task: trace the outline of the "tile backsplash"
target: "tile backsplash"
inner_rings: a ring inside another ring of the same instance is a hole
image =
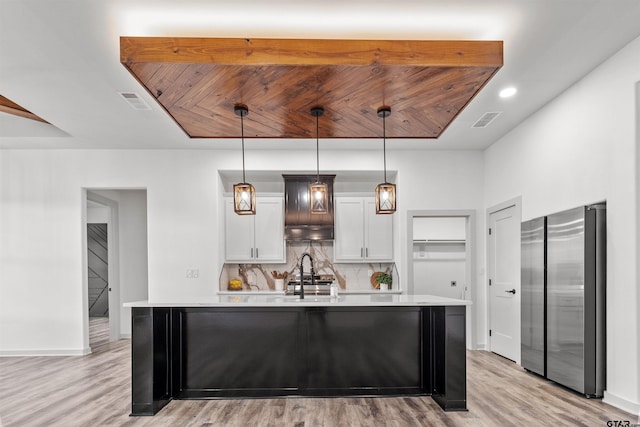
[[[297,274],[301,255],[307,251],[313,257],[316,274],[333,274],[341,290],[349,291],[375,291],[370,280],[371,273],[380,271],[390,273],[393,280],[390,290],[398,290],[398,277],[394,262],[381,263],[333,263],[333,242],[305,242],[303,243],[288,243],[286,247],[287,253],[287,263],[281,264],[224,264],[219,281],[219,291],[227,291],[229,280],[238,279],[242,281],[243,291],[266,291],[275,289],[275,281],[272,274],[273,271],[286,272],[291,276]],[[309,262],[305,260],[305,272],[309,271]]]

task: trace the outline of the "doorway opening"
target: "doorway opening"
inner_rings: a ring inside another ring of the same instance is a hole
[[[148,299],[147,224],[147,194],[145,189],[83,189],[85,199],[84,208],[83,245],[84,249],[83,270],[85,298],[83,310],[85,347],[91,348],[93,352],[98,347],[113,341],[131,336],[130,308],[124,308],[122,303]]]
[[[447,211],[417,210],[408,212],[407,225],[407,290],[410,295],[426,294],[474,301],[473,305],[467,306],[466,323],[468,332],[466,345],[468,349],[476,348],[476,334],[472,327],[472,318],[476,317],[475,264],[475,210],[453,210]]]

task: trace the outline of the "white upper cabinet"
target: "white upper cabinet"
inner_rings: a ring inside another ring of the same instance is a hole
[[[338,197],[334,198],[335,208],[335,218],[334,255],[335,261],[359,261],[363,259],[364,255],[364,203],[362,198]]]
[[[262,262],[285,262],[284,222],[284,209],[283,198],[279,197],[263,197],[258,199],[256,207],[255,224],[255,260]]]
[[[233,198],[225,198],[225,260],[229,262],[248,263],[285,263],[284,221],[283,197],[262,197],[258,196],[256,200],[256,215],[237,215],[234,211]]]
[[[225,198],[225,255],[226,261],[240,261],[253,260],[254,244],[254,237],[255,221],[253,215],[237,215],[234,211],[234,205],[233,198]]]
[[[364,200],[365,208],[364,212],[365,220],[364,224],[365,228],[365,258],[368,260],[389,261],[393,261],[393,214],[376,214],[376,209],[375,198],[371,197]]]
[[[377,215],[375,211],[375,197],[335,197],[335,226],[334,257],[337,262],[393,261],[393,215]]]

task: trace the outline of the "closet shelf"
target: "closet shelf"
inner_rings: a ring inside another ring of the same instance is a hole
[[[415,244],[465,244],[467,240],[461,239],[414,239],[413,242]]]

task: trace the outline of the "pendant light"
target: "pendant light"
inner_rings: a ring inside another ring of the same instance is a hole
[[[246,182],[245,175],[244,139],[244,125],[243,121],[244,117],[248,115],[248,107],[244,105],[239,104],[234,106],[234,113],[240,117],[241,121],[242,153],[242,182],[234,185],[234,210],[237,215],[255,215],[256,211],[256,194],[254,186]]]
[[[376,214],[393,214],[396,210],[396,185],[387,182],[386,169],[386,119],[391,113],[391,108],[387,106],[382,106],[377,111],[377,115],[383,119],[383,145],[384,167],[384,182],[378,185],[375,190],[376,196]]]
[[[310,210],[311,214],[328,214],[328,184],[320,182],[319,175],[319,117],[323,115],[324,111],[323,107],[315,107],[311,109],[311,115],[316,117],[316,132],[317,170],[316,181],[312,184],[309,185],[310,204]]]

